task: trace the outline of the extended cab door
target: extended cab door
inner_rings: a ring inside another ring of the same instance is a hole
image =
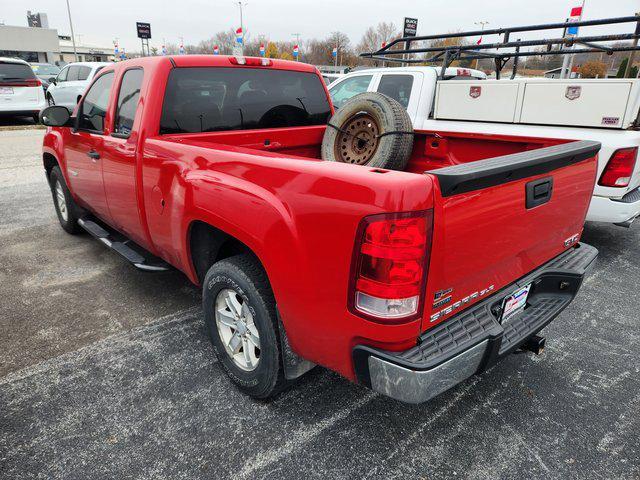
[[[111,221],[106,200],[102,176],[101,158],[104,144],[107,109],[114,77],[113,71],[100,75],[90,88],[78,108],[77,117],[77,127],[70,131],[65,141],[65,154],[68,177],[72,190],[84,206],[88,208],[104,220]]]
[[[144,74],[143,68],[137,67],[126,69],[120,80],[119,85],[116,89],[115,111],[112,131],[104,140],[101,162],[102,164],[105,193],[114,226],[143,247],[147,245],[142,225],[137,196],[137,181],[140,177],[137,171],[137,159],[140,121],[142,114],[142,105],[140,101],[140,95]]]

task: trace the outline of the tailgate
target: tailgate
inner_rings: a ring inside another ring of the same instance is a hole
[[[422,330],[426,330],[520,278],[577,243],[581,232],[596,180],[598,142],[578,141],[425,172],[437,179],[435,199],[432,254],[429,270]]]

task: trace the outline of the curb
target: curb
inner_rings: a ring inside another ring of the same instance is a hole
[[[0,126],[0,131],[5,131],[26,130],[42,130],[47,128],[46,126],[39,124],[35,124],[37,125],[16,125],[4,126]]]

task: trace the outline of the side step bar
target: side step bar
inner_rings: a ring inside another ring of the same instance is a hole
[[[132,248],[127,244],[133,243],[116,232],[111,233],[97,223],[85,217],[78,220],[79,225],[90,234],[106,246],[118,253],[138,269],[149,272],[158,272],[167,271],[171,269],[169,265],[160,259],[147,252],[148,256],[144,256],[141,251]],[[116,239],[122,236],[122,240]]]

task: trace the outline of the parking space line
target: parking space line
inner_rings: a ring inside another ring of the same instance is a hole
[[[147,335],[153,333],[154,329],[174,323],[179,323],[193,318],[201,312],[201,307],[191,307],[159,318],[149,323],[124,331],[113,334],[72,352],[68,352],[41,362],[10,373],[0,379],[0,385],[5,385],[24,380],[34,375],[46,372],[59,367],[71,361],[80,359],[92,355],[96,349],[107,348],[111,345],[115,346],[119,343],[125,341],[130,340],[131,336],[143,332]]]

